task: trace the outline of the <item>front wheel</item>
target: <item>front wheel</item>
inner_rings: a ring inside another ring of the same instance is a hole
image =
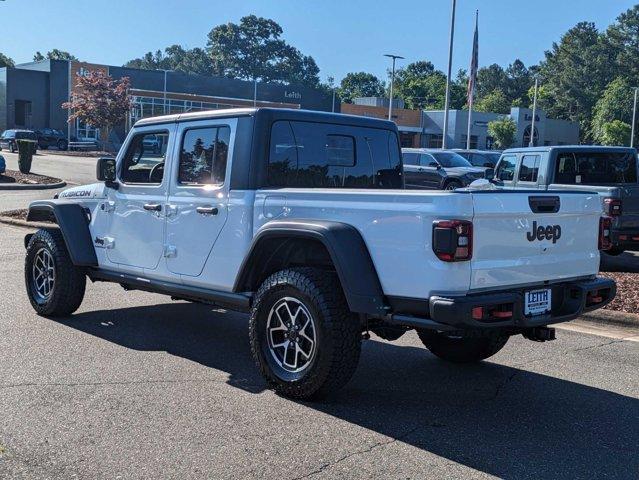
[[[358,318],[349,310],[337,277],[334,273],[312,268],[295,268],[276,272],[266,279],[257,292],[251,313],[249,332],[252,354],[257,365],[270,387],[288,397],[300,399],[323,396],[345,385],[353,374],[358,364],[361,347],[361,331]]]
[[[68,145],[66,141],[64,140],[60,140],[59,142],[58,140],[57,146],[58,150],[62,151],[66,151],[68,147]]]
[[[418,332],[419,338],[429,351],[438,357],[444,360],[456,363],[466,363],[477,362],[488,358],[494,355],[502,349],[509,339],[509,335],[495,334],[479,337],[450,336],[442,332],[422,330]]]
[[[79,307],[84,297],[86,282],[85,271],[81,268],[77,267],[72,263],[63,238],[61,232],[55,229],[40,229],[32,236],[28,244],[25,262],[25,280],[28,297],[34,309],[39,315],[53,317],[70,315]]]

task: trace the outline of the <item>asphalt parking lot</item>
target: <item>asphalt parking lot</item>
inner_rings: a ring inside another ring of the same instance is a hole
[[[0,225],[0,411],[0,478],[488,478],[637,478],[639,471],[639,343],[560,330],[556,342],[537,344],[517,338],[491,360],[474,366],[454,366],[435,359],[412,333],[393,343],[373,339],[365,343],[361,363],[353,380],[337,395],[322,403],[294,402],[270,393],[252,363],[247,340],[246,317],[147,293],[123,291],[118,285],[89,284],[83,306],[74,316],[53,321],[35,316],[24,292],[22,273],[24,229]]]

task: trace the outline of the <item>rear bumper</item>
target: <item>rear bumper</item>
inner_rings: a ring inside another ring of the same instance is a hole
[[[639,230],[635,229],[629,230],[617,230],[613,229],[611,232],[611,239],[614,246],[621,249],[626,250],[630,250],[635,251],[639,250]]]
[[[475,329],[512,327],[517,328],[528,328],[549,325],[569,321],[584,313],[598,309],[610,303],[616,294],[616,285],[614,281],[603,277],[593,279],[567,282],[550,285],[540,285],[483,294],[475,294],[462,297],[450,297],[432,296],[429,301],[429,313],[423,317],[397,314],[392,316],[392,322],[418,328],[440,329],[444,330],[459,329]],[[542,288],[552,288],[552,304],[551,313],[527,317],[524,312],[524,295],[526,291],[535,290]],[[497,308],[512,313],[507,317],[475,319],[472,310],[481,306],[486,311]]]

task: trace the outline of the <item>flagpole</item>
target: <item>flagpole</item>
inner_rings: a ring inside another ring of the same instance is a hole
[[[476,12],[476,22],[473,43],[473,48],[471,60],[471,68],[469,80],[470,84],[469,99],[469,107],[467,131],[467,140],[466,149],[470,151],[471,145],[471,135],[472,119],[475,85],[475,78],[477,69],[478,55],[478,9]]]
[[[456,0],[452,0],[451,24],[450,27],[449,53],[445,100],[444,123],[443,127],[442,144],[442,149],[447,149],[448,122],[449,116],[450,90],[452,64],[453,45],[454,35],[455,14],[456,6]]]
[[[529,147],[533,147],[534,145],[535,122],[537,103],[538,82],[538,78],[535,78],[534,93],[534,97],[532,115],[531,131],[530,136]]]

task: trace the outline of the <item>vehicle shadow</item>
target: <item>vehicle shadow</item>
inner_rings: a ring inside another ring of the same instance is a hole
[[[639,400],[601,389],[529,371],[488,362],[470,366],[453,365],[437,360],[424,349],[371,340],[364,343],[361,362],[354,378],[343,390],[323,402],[298,402],[308,408],[322,412],[473,469],[503,478],[638,478],[639,469]],[[163,351],[227,373],[229,384],[253,393],[260,393],[266,387],[253,364],[248,345],[247,320],[244,315],[214,311],[209,307],[185,303],[166,304],[81,313],[57,322],[134,350]],[[368,451],[369,443],[361,446]]]
[[[617,256],[613,256],[602,253],[600,264],[600,271],[605,272],[618,272],[639,273],[639,253],[635,252],[625,252]]]

